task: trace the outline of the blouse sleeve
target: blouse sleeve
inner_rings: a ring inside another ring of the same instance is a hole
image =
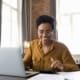
[[[66,47],[63,53],[62,58],[62,59],[64,67],[64,71],[74,71],[79,70],[79,68],[76,64],[71,55],[68,49]]]
[[[29,69],[30,68],[32,64],[31,65],[32,61],[32,57],[31,52],[31,48],[30,47],[25,50],[25,54],[23,58],[23,62],[24,62],[25,69]]]

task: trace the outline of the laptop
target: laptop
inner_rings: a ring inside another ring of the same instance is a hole
[[[0,77],[1,75],[4,76],[11,76],[24,77],[29,77],[37,73],[33,72],[31,73],[30,71],[30,74],[28,70],[28,72],[26,71],[25,73],[24,66],[22,61],[22,57],[21,54],[22,56],[20,48],[0,48]]]

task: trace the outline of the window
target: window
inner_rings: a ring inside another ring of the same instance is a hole
[[[21,44],[21,0],[3,0],[2,3],[2,18],[1,33],[1,47],[14,47],[22,45]]]
[[[57,20],[57,24],[58,36],[58,40],[61,41],[67,45],[70,50],[72,54],[80,54],[80,3],[79,5],[80,1],[80,0],[56,0],[56,6]]]

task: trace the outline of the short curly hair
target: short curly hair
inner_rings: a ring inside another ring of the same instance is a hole
[[[36,20],[36,23],[37,29],[39,25],[43,23],[49,23],[50,24],[52,29],[54,29],[54,23],[55,19],[52,17],[47,15],[43,15],[39,16]]]

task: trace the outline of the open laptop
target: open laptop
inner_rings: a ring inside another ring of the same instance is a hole
[[[28,70],[28,74],[25,74],[24,66],[22,61],[22,57],[21,54],[22,56],[20,48],[0,48],[0,75],[7,76],[13,76],[24,77],[28,77],[33,75],[37,73],[33,72],[31,73],[30,71],[30,74]],[[26,71],[26,73],[27,73],[27,72]]]

